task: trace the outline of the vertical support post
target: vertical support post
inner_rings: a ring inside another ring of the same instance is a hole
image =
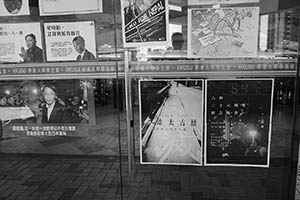
[[[288,199],[291,200],[295,200],[296,189],[297,183],[298,168],[299,152],[299,148],[300,136],[297,130],[298,129],[297,124],[298,111],[299,91],[300,87],[299,83],[300,57],[300,17],[298,20],[298,50],[297,55],[298,53],[297,62],[297,68],[295,80],[294,91],[294,97],[293,101],[294,101],[293,105],[292,124],[292,132],[291,163],[291,169],[289,183],[289,195]]]
[[[129,54],[128,50],[125,50],[124,52],[124,56],[125,74],[125,90],[126,110],[126,124],[127,140],[128,145],[127,143],[128,152],[127,150],[128,158],[128,167],[129,173],[132,173],[133,169],[132,142],[131,119],[132,119],[131,92],[131,80],[129,70]]]
[[[96,121],[95,108],[94,91],[94,88],[93,87],[89,87],[87,90],[88,101],[88,105],[89,119],[89,125],[96,125]]]
[[[0,141],[4,139],[3,136],[3,122],[0,118]]]

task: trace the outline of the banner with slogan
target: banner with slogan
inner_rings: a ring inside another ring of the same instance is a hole
[[[251,3],[259,3],[259,0],[188,0],[188,5],[201,5],[218,4],[234,4]]]
[[[205,89],[206,93],[205,130],[204,164],[211,166],[242,166],[269,167],[270,157],[271,129],[273,101],[274,79],[236,79],[234,80],[207,80]]]
[[[28,0],[0,0],[0,16],[17,16],[26,15],[30,15],[29,4]]]
[[[44,23],[45,38],[46,48],[46,53],[47,61],[91,61],[96,60],[96,52],[95,29],[95,25],[93,21],[83,21],[81,22],[58,22]]]
[[[39,3],[40,14],[41,16],[52,15],[66,15],[71,14],[90,13],[96,13],[103,12],[103,5],[102,0],[87,0],[89,1],[81,0],[40,0]]]
[[[202,165],[202,159],[203,107],[203,86],[204,88],[203,80],[199,79],[192,80],[186,79],[174,79],[170,80],[139,80],[140,116],[140,155],[142,164],[158,164],[181,165]]]
[[[0,62],[41,62],[43,59],[43,51],[41,37],[41,30],[40,23],[16,23],[14,24],[0,24]],[[34,47],[30,44],[26,44],[26,38],[24,38],[30,34],[34,36],[30,36],[31,40],[35,37],[35,42]],[[40,52],[38,53],[32,53],[34,52]],[[31,50],[34,48],[34,51]]]
[[[168,41],[168,0],[158,0],[144,1],[138,0],[134,1],[128,0],[124,0],[121,5],[122,11],[123,42],[124,47],[133,47],[149,45],[166,45]]]

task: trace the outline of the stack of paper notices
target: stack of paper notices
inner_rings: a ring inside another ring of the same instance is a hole
[[[34,115],[30,108],[27,106],[23,107],[0,107],[0,111],[1,115],[0,118],[3,122],[5,120],[22,119],[26,119],[32,117],[34,117]]]

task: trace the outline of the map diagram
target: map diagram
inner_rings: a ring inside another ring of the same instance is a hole
[[[222,58],[227,57],[257,57],[257,44],[259,7],[236,7],[234,8],[225,8],[193,9],[189,11],[188,21],[189,25],[188,36],[188,56],[194,58],[199,58],[203,57],[208,58],[212,57],[214,58],[218,57]]]

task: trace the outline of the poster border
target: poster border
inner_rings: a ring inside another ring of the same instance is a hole
[[[242,167],[257,167],[268,168],[270,165],[270,157],[271,151],[270,153],[271,143],[272,128],[273,112],[273,104],[274,86],[275,78],[240,78],[234,79],[230,78],[232,79],[206,79],[205,82],[205,95],[206,93],[205,100],[205,106],[204,127],[205,125],[204,132],[204,139],[205,137],[204,146],[204,166],[223,166]],[[268,148],[267,163],[266,165],[252,164],[243,164],[223,163],[218,163],[208,164],[207,161],[207,144],[206,140],[207,136],[207,83],[210,81],[238,81],[240,80],[251,80],[255,81],[256,80],[260,80],[271,81],[272,85],[271,92],[270,119],[269,123],[268,140]]]
[[[258,56],[258,47],[257,47],[259,40],[258,36],[259,30],[259,22],[260,18],[259,17],[260,7],[258,6],[238,6],[233,8],[256,8],[258,12],[257,23],[257,30],[255,36],[256,44],[256,48],[255,52],[252,53],[250,53],[254,55],[248,55],[240,56],[236,55],[224,56],[207,56],[197,55],[193,55],[191,51],[191,38],[192,18],[191,20],[193,10],[202,10],[211,9],[209,8],[192,8],[188,9],[187,18],[187,58],[219,58],[223,59],[230,58],[257,58]],[[216,9],[228,9],[231,7],[222,7],[220,8],[213,8]]]
[[[217,5],[222,4],[244,4],[255,3],[259,3],[259,0],[248,0],[244,2],[239,2],[236,0],[229,0],[221,2],[218,2],[218,0],[210,0],[212,1],[205,0],[207,1],[203,0],[202,2],[198,2],[195,0],[186,0],[188,1],[187,4],[188,6],[201,5],[214,5],[219,4]]]
[[[166,7],[165,11],[166,29],[166,40],[164,41],[143,42],[139,42],[135,43],[136,42],[131,43],[127,43],[126,41],[125,32],[125,24],[124,11],[124,7],[122,1],[122,0],[121,1],[121,13],[122,31],[122,38],[123,46],[124,48],[141,47],[153,46],[157,46],[161,45],[162,46],[166,46],[170,43],[169,28],[169,5],[168,0],[164,0],[165,2],[165,7]]]
[[[39,25],[39,29],[40,37],[38,38],[36,35],[36,32],[35,35],[37,40],[40,39],[39,40],[38,44],[40,44],[40,46],[43,52],[42,51],[43,60],[44,61],[38,64],[42,64],[45,63],[46,59],[46,51],[45,40],[43,30],[43,25],[42,21],[31,21],[29,22],[6,22],[0,23],[0,27],[2,25],[27,25],[29,26],[33,24]],[[24,65],[25,62],[24,61],[18,62],[14,61],[14,62],[3,61],[2,62],[0,58],[0,64],[3,65],[6,63],[10,66],[8,67],[11,68],[11,65],[14,64],[20,64]],[[24,37],[31,32],[33,31],[31,31],[24,35]],[[26,46],[26,42],[24,42],[25,47]],[[31,65],[36,63],[29,63]]]
[[[68,15],[81,14],[98,13],[103,13],[103,0],[97,0],[98,8],[94,10],[90,10],[76,11],[70,11],[54,12],[45,12],[44,9],[44,1],[46,0],[39,0],[39,8],[40,16],[49,16],[64,15]]]
[[[81,21],[50,21],[44,22],[41,24],[43,33],[43,39],[45,47],[44,49],[45,49],[44,53],[45,59],[44,57],[45,63],[49,63],[66,62],[78,62],[75,60],[52,60],[48,60],[47,51],[46,30],[45,26],[47,25],[45,24],[65,23],[72,24],[84,22],[93,22],[94,24],[94,33],[93,33],[95,41],[93,43],[95,46],[95,52],[91,52],[95,54],[96,60],[94,61],[87,61],[90,63],[98,62],[98,50],[97,45],[96,32],[97,28],[96,25],[96,21],[94,20],[83,20]]]
[[[193,79],[189,78],[186,79],[182,78],[178,78],[170,79],[172,78],[168,78],[164,79],[139,79],[138,83],[138,87],[139,93],[138,91],[139,97],[139,122],[140,120],[139,126],[139,130],[140,142],[139,140],[140,146],[139,154],[140,160],[140,164],[151,165],[163,165],[182,166],[204,166],[203,158],[204,156],[203,152],[204,144],[203,146],[204,140],[204,115],[203,117],[204,109],[204,100],[205,94],[204,96],[205,88],[205,79],[201,78],[197,78]],[[202,100],[201,107],[202,111],[201,115],[202,120],[201,125],[202,130],[201,137],[201,147],[200,145],[201,151],[201,163],[197,164],[191,163],[193,164],[181,163],[169,163],[149,162],[143,162],[142,151],[143,150],[142,145],[142,118],[141,99],[141,82],[158,81],[169,81],[171,80],[175,81],[176,80],[195,81],[196,80],[201,81],[202,85]]]
[[[4,13],[5,14],[0,14],[0,17],[9,17],[24,16],[29,16],[30,14],[29,0],[21,0],[23,1],[22,3],[22,7],[21,8],[19,12],[20,13],[20,12],[24,14],[8,14]],[[5,3],[4,5],[4,0],[0,0],[2,1],[0,5],[1,6],[3,6],[4,11],[6,10]],[[26,7],[23,6],[24,5],[26,4]]]

